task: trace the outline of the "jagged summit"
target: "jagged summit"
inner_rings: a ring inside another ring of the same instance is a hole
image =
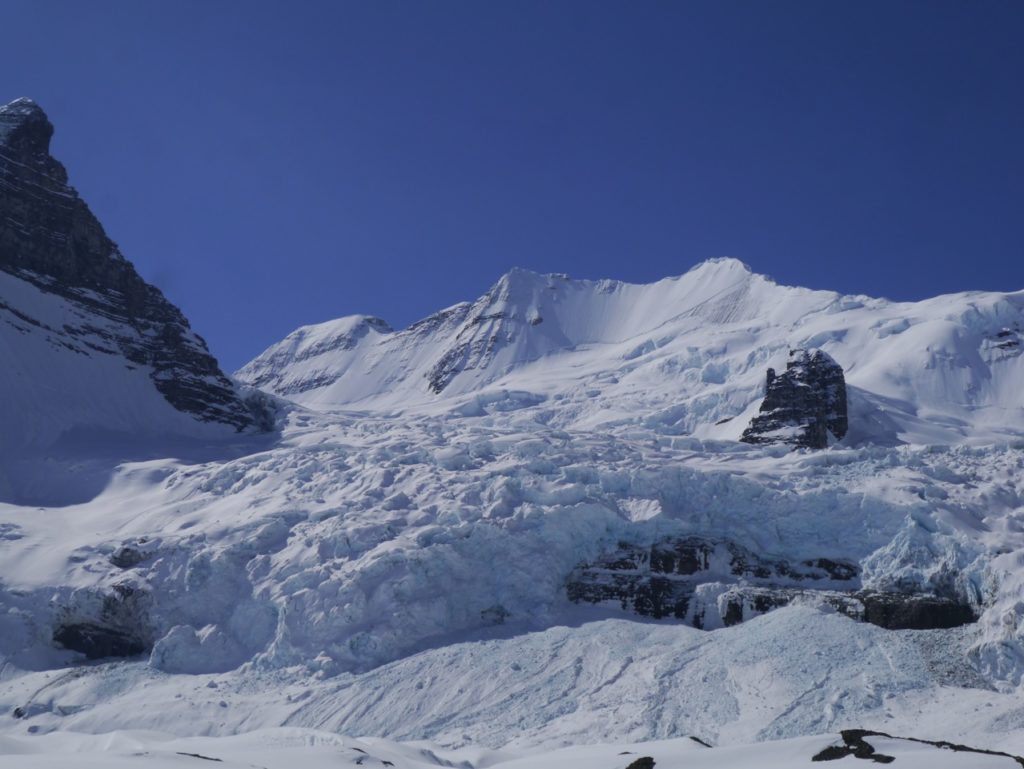
[[[842,439],[848,431],[847,395],[843,368],[829,355],[821,349],[795,349],[790,351],[785,371],[777,376],[773,367],[767,370],[765,398],[759,411],[741,437],[742,441],[754,444],[782,443],[804,448],[825,449],[831,441]]]
[[[400,331],[353,334],[352,321],[343,319],[300,330],[270,348],[238,372],[239,378],[314,408],[439,408],[443,399],[474,399],[469,406],[453,406],[474,413],[502,391],[515,392],[516,403],[532,403],[554,422],[587,426],[604,420],[637,419],[659,424],[668,432],[737,442],[764,397],[764,372],[769,366],[783,367],[790,349],[817,349],[841,361],[851,388],[849,444],[960,441],[967,435],[1019,435],[1019,390],[1013,385],[1024,362],[1014,336],[1024,325],[1024,292],[954,295],[912,304],[782,285],[733,257],[704,260],[684,274],[648,284],[576,279],[517,268],[508,271],[476,300],[451,306]]]
[[[18,131],[25,131],[39,137],[43,137],[47,143],[41,147],[42,151],[48,151],[48,143],[53,131],[53,127],[43,109],[31,99],[26,97],[20,97],[0,107],[0,141],[7,142],[10,138],[11,134]]]
[[[37,166],[47,166],[45,173],[58,176],[62,182],[67,180],[62,167],[49,156],[49,148],[54,129],[45,112],[33,100],[23,97],[0,107],[0,152],[8,159],[19,163]]]
[[[53,127],[43,110],[32,99],[19,98],[0,108],[0,349],[6,364],[0,374],[0,420],[6,427],[0,442],[42,446],[67,431],[84,425],[118,431],[192,429],[187,425],[172,429],[173,414],[164,425],[139,404],[152,393],[180,416],[244,429],[259,421],[221,370],[202,339],[191,330],[185,317],[159,290],[142,279],[67,180],[65,168],[48,153]],[[39,401],[42,383],[54,391],[45,402]]]

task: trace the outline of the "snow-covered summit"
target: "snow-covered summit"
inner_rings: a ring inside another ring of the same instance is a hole
[[[543,275],[519,268],[507,272],[476,302],[457,304],[393,334],[373,336],[358,346],[343,345],[336,352],[319,345],[315,363],[301,350],[295,349],[295,335],[309,336],[304,328],[267,350],[238,372],[240,378],[253,383],[271,382],[270,389],[309,405],[344,406],[365,401],[379,403],[390,398],[428,400],[435,394],[463,394],[487,385],[507,373],[546,356],[573,351],[582,346],[620,344],[645,333],[652,333],[670,321],[687,321],[691,328],[703,323],[722,323],[751,317],[760,312],[774,316],[780,313],[781,299],[795,290],[779,287],[734,259],[709,260],[682,276],[643,286],[610,280],[574,280],[562,274]],[[833,296],[826,291],[816,301],[826,304]],[[280,390],[271,383],[276,379],[282,382]],[[329,334],[327,324],[317,327]]]
[[[300,327],[246,366],[239,373],[255,386],[289,397],[300,397],[302,393],[328,386],[344,374],[343,361],[353,359],[353,355],[346,355],[365,342],[372,343],[376,337],[392,333],[393,329],[383,319],[362,315],[353,315],[322,323]],[[288,369],[295,363],[304,363],[303,372],[296,374]]]
[[[758,408],[768,367],[783,368],[790,348],[819,348],[841,364],[851,388],[851,443],[949,442],[1024,434],[1024,406],[1019,395],[1024,366],[1018,339],[1024,324],[1024,293],[968,292],[910,304],[780,285],[733,258],[705,261],[682,275],[643,285],[610,280],[579,280],[512,269],[475,302],[456,305],[400,331],[358,334],[358,343],[346,320],[297,331],[238,371],[238,377],[315,409],[383,408],[408,410],[471,409],[502,391],[528,393],[527,400],[557,424],[586,426],[625,419],[659,422],[667,431],[735,441]],[[336,332],[343,343],[325,341]]]

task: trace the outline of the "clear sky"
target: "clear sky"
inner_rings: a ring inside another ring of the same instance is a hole
[[[52,150],[126,256],[184,310],[228,370],[235,368],[297,326],[354,313],[378,314],[398,328],[454,302],[475,298],[512,266],[584,277],[647,281],[678,274],[707,257],[732,255],[782,282],[907,300],[964,289],[1024,289],[1024,2],[1012,0],[657,2],[434,0],[340,2],[0,0],[0,102],[28,95],[43,105],[57,128]]]

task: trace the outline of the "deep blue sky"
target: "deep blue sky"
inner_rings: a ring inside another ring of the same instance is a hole
[[[52,150],[127,257],[181,307],[229,370],[299,325],[359,312],[378,315],[400,327],[455,301],[475,298],[510,266],[644,282],[680,273],[709,256],[731,255],[785,283],[906,299],[971,288],[1012,290],[1024,287],[1024,1],[712,2],[452,2],[69,1],[3,0],[0,101],[31,95],[58,127]]]

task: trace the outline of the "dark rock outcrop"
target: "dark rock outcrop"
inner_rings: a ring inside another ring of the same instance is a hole
[[[172,406],[203,421],[225,423],[240,430],[267,420],[252,410],[260,403],[246,403],[177,307],[141,278],[69,183],[65,168],[48,153],[53,127],[42,109],[29,99],[22,98],[0,107],[0,269],[30,283],[43,292],[57,295],[83,310],[81,322],[66,325],[58,332],[67,338],[69,349],[91,355],[122,355],[130,365],[148,367],[154,386]],[[81,345],[73,344],[76,337],[88,340]],[[26,321],[38,326],[39,322],[27,317]]]
[[[676,618],[698,628],[730,627],[798,600],[822,603],[853,619],[889,629],[931,629],[955,627],[976,621],[975,608],[964,600],[925,593],[882,592],[862,589],[858,567],[850,562],[825,557],[793,562],[762,557],[733,542],[693,536],[661,541],[647,548],[620,542],[618,548],[593,562],[581,565],[571,575],[566,586],[568,598],[576,603],[613,604],[625,611],[655,619]]]
[[[935,629],[957,627],[976,621],[975,609],[967,603],[950,598],[926,594],[910,594],[886,592],[862,592],[856,596],[864,607],[862,619],[867,622],[890,629]]]
[[[108,557],[111,564],[119,568],[126,569],[132,568],[145,561],[150,555],[139,548],[126,544],[119,547]]]
[[[725,591],[730,585],[769,588],[785,585],[793,589],[813,584],[820,589],[860,588],[859,571],[855,564],[824,558],[810,559],[794,563],[761,557],[734,542],[692,536],[665,540],[646,548],[620,542],[618,548],[592,563],[581,565],[571,576],[567,585],[568,597],[575,602],[595,603],[616,602],[624,610],[658,619],[668,617],[685,620],[697,627],[717,624],[717,615],[721,608],[723,624],[732,624],[788,602],[793,598],[759,594],[750,608],[728,608],[728,601],[723,595],[713,608],[694,598],[699,584],[720,583]]]
[[[786,606],[798,599],[814,598],[850,618],[892,630],[905,630],[944,629],[973,623],[977,618],[974,608],[968,603],[955,599],[935,595],[861,590],[856,591],[817,590],[813,588],[769,587],[738,585],[731,587],[719,597],[718,602],[723,624],[727,626],[735,625],[769,611]]]
[[[482,367],[502,344],[508,344],[514,340],[516,319],[512,319],[502,313],[477,314],[470,318],[467,326],[462,329],[455,345],[447,350],[428,373],[428,387],[431,392],[439,395],[459,373],[468,369]],[[477,329],[485,325],[489,327],[488,331],[482,332]]]
[[[874,747],[863,738],[871,733],[861,730],[844,730],[841,734],[844,744],[840,746],[833,745],[826,748],[813,756],[811,760],[815,762],[838,760],[850,755],[856,758],[870,760],[876,763],[891,763],[895,760],[893,756],[877,753]]]
[[[861,729],[845,729],[840,732],[843,745],[828,746],[810,759],[815,762],[839,760],[849,756],[873,761],[877,763],[892,763],[895,759],[890,756],[877,753],[875,748],[865,739],[871,737],[877,737],[889,740],[900,740],[933,746],[942,750],[1008,758],[1024,768],[1024,757],[1002,752],[976,748],[941,740],[937,741],[896,736],[876,731]]]
[[[768,444],[781,443],[803,448],[820,449],[828,447],[831,435],[836,439],[842,439],[848,431],[847,397],[844,373],[838,363],[822,350],[791,350],[785,373],[777,375],[773,369],[768,369],[765,398],[758,413],[744,431],[740,440],[752,444]]]
[[[137,655],[148,651],[148,645],[132,633],[114,628],[84,622],[61,625],[54,632],[53,640],[62,647],[82,653],[89,659],[99,659],[111,657],[125,657]]]
[[[153,644],[153,630],[149,621],[149,613],[152,597],[149,592],[124,583],[116,585],[109,592],[97,594],[86,591],[77,596],[70,605],[61,610],[55,623],[52,637],[55,645],[84,654],[89,659],[132,656],[150,651]]]

